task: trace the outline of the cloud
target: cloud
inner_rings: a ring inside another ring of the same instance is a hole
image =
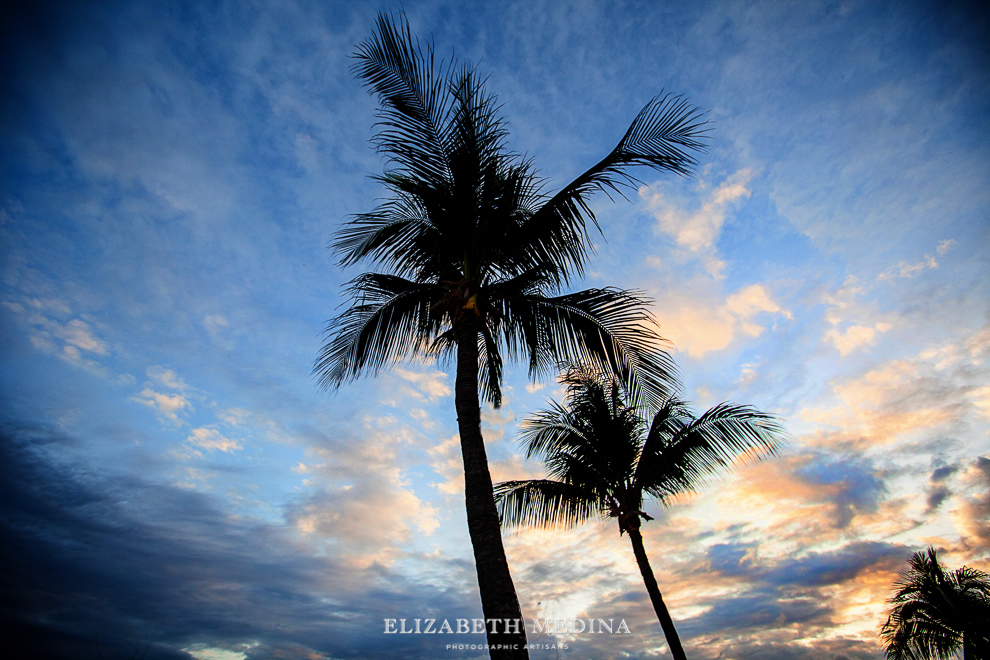
[[[481,616],[476,593],[462,587],[467,571],[456,562],[438,556],[430,561],[447,577],[441,587],[422,579],[411,580],[378,564],[367,568],[341,560],[335,552],[316,554],[291,526],[228,513],[217,498],[187,489],[154,484],[134,476],[99,474],[80,466],[56,465],[52,457],[74,440],[52,436],[43,430],[20,430],[3,427],[0,431],[0,530],[5,541],[0,546],[0,618],[7,627],[9,648],[30,648],[39,658],[142,657],[152,660],[188,660],[189,649],[241,652],[248,658],[359,658],[400,656],[418,660],[436,658],[435,640],[396,640],[369,633],[380,629],[382,615]],[[374,528],[375,518],[361,521]]]
[[[317,542],[333,544],[349,563],[364,568],[376,563],[390,565],[401,553],[398,546],[410,543],[414,531],[429,537],[439,526],[438,510],[420,499],[410,490],[394,479],[365,479],[352,484],[320,490],[292,509],[288,519],[303,536]]]
[[[899,262],[896,266],[892,266],[883,271],[878,277],[878,281],[892,281],[899,278],[912,278],[929,269],[936,269],[940,266],[934,256],[930,254],[925,254],[921,260],[913,263],[909,263],[904,261]],[[956,244],[955,240],[950,239],[939,242],[936,248],[936,254],[940,256],[947,254]]]
[[[958,243],[953,239],[948,239],[940,242],[937,246],[936,250],[937,254],[941,256],[945,254]]]
[[[754,173],[746,168],[736,172],[707,194],[697,210],[688,211],[673,205],[660,189],[660,184],[650,187],[644,186],[639,189],[639,196],[645,200],[648,209],[657,222],[655,231],[671,236],[677,246],[702,260],[709,273],[716,278],[720,277],[724,263],[717,257],[716,244],[728,211],[739,200],[749,197],[751,193],[747,186]]]
[[[452,395],[452,391],[447,382],[447,374],[439,371],[416,372],[396,366],[391,372],[407,383],[411,383],[415,387],[400,386],[399,391],[403,394],[417,399],[431,401]]]
[[[201,427],[192,430],[185,441],[192,445],[210,451],[218,450],[222,452],[227,453],[242,449],[242,445],[238,441],[225,437],[217,429],[210,427]]]
[[[446,495],[455,495],[463,492],[464,484],[463,462],[461,457],[459,436],[455,435],[446,439],[427,450],[432,459],[431,468],[442,477],[443,481],[433,483],[430,485]]]
[[[857,325],[847,326],[844,331],[832,328],[826,332],[825,339],[835,346],[844,357],[856,349],[874,344],[878,333],[886,332],[893,327],[890,323],[879,322],[872,327]]]
[[[938,268],[938,264],[934,257],[926,254],[924,259],[915,263],[907,263],[902,261],[896,266],[889,268],[878,276],[879,281],[889,281],[898,278],[912,278],[927,269],[934,269]]]
[[[168,388],[182,392],[187,391],[189,387],[182,378],[179,377],[173,370],[165,368],[161,366],[153,366],[146,369],[146,374],[153,382]]]
[[[73,319],[64,326],[59,327],[55,330],[55,334],[61,338],[69,345],[76,347],[80,349],[100,355],[106,355],[108,352],[106,343],[94,336],[89,325],[83,321],[78,319]]]
[[[229,320],[222,315],[218,314],[212,314],[204,317],[203,324],[211,336],[215,337],[226,331],[230,324]]]
[[[191,403],[181,394],[170,394],[157,392],[147,387],[130,399],[154,410],[159,416],[170,421],[177,426],[183,424],[184,420],[180,417],[181,413],[193,410]]]
[[[814,441],[863,450],[867,447],[910,440],[919,441],[933,433],[940,432],[951,437],[984,417],[981,398],[987,371],[982,365],[987,348],[983,339],[984,328],[959,341],[926,348],[914,356],[874,364],[862,374],[834,380],[830,385],[838,405],[805,408],[799,412],[800,418],[837,430]]]
[[[59,299],[24,297],[21,302],[5,301],[4,306],[18,317],[28,326],[29,341],[38,350],[58,357],[66,362],[100,377],[109,377],[110,372],[94,358],[110,356],[110,348],[108,343],[98,336],[90,323],[80,318],[73,318],[66,321],[59,320],[72,315],[70,306]]]
[[[771,297],[763,284],[751,284],[728,296],[723,303],[715,305],[706,302],[704,298],[696,296],[666,295],[659,302],[656,314],[661,323],[661,334],[673,343],[675,350],[686,353],[692,357],[702,358],[706,353],[725,349],[741,334],[750,337],[758,337],[766,330],[766,326],[756,322],[765,314],[792,319],[791,312],[782,308]]]
[[[952,517],[960,532],[960,543],[968,561],[976,558],[986,563],[986,550],[990,545],[990,459],[986,456],[979,456],[969,463],[961,474],[959,479],[961,487],[957,497],[957,503],[950,512]]]
[[[978,411],[980,415],[986,419],[990,420],[990,386],[984,386],[975,389],[970,392],[969,396],[973,404]]]
[[[861,307],[855,300],[868,290],[855,276],[849,276],[840,288],[833,293],[826,293],[822,299],[827,306],[825,320],[834,327],[827,329],[823,337],[824,341],[834,346],[843,357],[862,347],[873,345],[879,334],[891,330],[894,326],[890,322],[882,321],[863,323],[850,322],[846,319],[851,316],[861,318],[872,314]]]
[[[959,466],[954,465],[952,466],[943,466],[935,469],[930,476],[926,496],[927,505],[926,514],[934,513],[953,493],[946,482],[952,475],[958,471]]]

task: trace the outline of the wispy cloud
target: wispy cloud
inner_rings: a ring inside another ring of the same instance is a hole
[[[746,187],[754,173],[747,168],[737,172],[726,179],[713,190],[704,182],[700,186],[703,199],[699,208],[690,211],[681,208],[663,194],[660,183],[651,187],[644,186],[639,189],[639,197],[646,201],[647,208],[656,221],[656,231],[670,236],[677,246],[696,259],[700,259],[711,276],[721,278],[725,264],[718,256],[716,244],[729,210],[742,199],[750,197],[751,191]]]

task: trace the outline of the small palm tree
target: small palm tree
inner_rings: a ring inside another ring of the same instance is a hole
[[[940,660],[954,656],[961,648],[964,660],[990,660],[990,576],[985,572],[964,566],[954,571],[948,571],[938,562],[935,549],[929,546],[926,552],[915,552],[909,563],[910,569],[902,574],[896,584],[897,592],[891,599],[893,607],[880,633],[888,660]]]
[[[379,180],[392,195],[375,210],[356,216],[339,231],[333,245],[344,267],[370,261],[386,271],[363,274],[351,282],[352,306],[328,324],[328,340],[313,367],[323,386],[334,389],[344,382],[417,356],[453,358],[456,364],[455,403],[465,475],[467,522],[476,561],[484,618],[521,621],[521,613],[505,557],[480,422],[479,395],[499,406],[504,356],[525,360],[533,377],[551,373],[562,360],[584,360],[612,373],[643,401],[657,401],[668,391],[674,370],[643,299],[633,292],[607,288],[565,294],[562,289],[583,272],[590,248],[587,225],[596,223],[588,201],[596,191],[611,192],[635,181],[627,171],[636,164],[686,175],[695,164],[690,152],[701,150],[705,126],[697,109],[676,97],[656,97],[645,106],[616,146],[605,158],[554,194],[547,194],[530,161],[506,150],[506,128],[495,96],[484,91],[484,79],[471,67],[435,61],[432,44],[422,48],[403,17],[379,15],[376,34],[357,49],[354,71],[380,100],[376,148],[390,160]],[[522,647],[498,656],[526,657],[525,636],[488,633],[491,645]]]
[[[685,654],[648,561],[640,529],[641,521],[653,519],[641,510],[646,495],[666,506],[680,494],[695,491],[713,477],[727,470],[740,454],[757,459],[776,452],[785,434],[776,418],[747,406],[721,404],[694,418],[686,403],[672,396],[664,400],[650,422],[642,416],[642,408],[628,404],[622,384],[612,377],[587,369],[571,369],[562,379],[567,386],[566,405],[553,402],[552,407],[523,422],[521,438],[529,455],[544,459],[549,479],[513,481],[496,484],[496,499],[504,528],[527,524],[547,528],[571,527],[593,518],[616,518],[621,534],[628,533],[640,571],[674,660],[685,660]]]

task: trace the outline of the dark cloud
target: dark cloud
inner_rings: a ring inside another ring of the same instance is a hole
[[[186,489],[150,484],[136,477],[113,477],[59,461],[57,451],[72,440],[43,432],[6,427],[0,440],[0,615],[8,645],[31,648],[36,658],[125,658],[142,651],[148,659],[190,658],[183,650],[197,644],[241,651],[251,658],[273,657],[302,658],[315,651],[340,658],[402,657],[427,658],[435,656],[437,640],[420,636],[383,636],[384,616],[481,616],[475,594],[407,582],[377,564],[364,572],[348,569],[299,545],[287,527],[235,517],[220,510],[209,496]]]
[[[985,485],[990,486],[990,459],[979,455],[974,463],[974,467],[982,474]]]
[[[837,457],[819,456],[817,460],[810,462],[797,473],[808,483],[825,486],[839,486],[838,492],[831,498],[834,509],[834,523],[837,528],[846,528],[857,514],[875,511],[886,492],[884,483],[871,463],[863,458],[843,456]]]
[[[846,545],[836,551],[810,553],[800,558],[785,560],[765,572],[762,577],[768,584],[783,586],[820,587],[838,584],[854,579],[863,570],[881,565],[887,567],[893,567],[911,553],[903,546],[879,542],[859,542]]]
[[[730,543],[732,544],[716,544],[710,547],[707,554],[712,570],[717,571],[725,575],[743,575],[750,572],[751,562],[746,557],[750,549],[756,546],[755,544]]]
[[[959,465],[946,465],[934,469],[930,477],[926,495],[927,508],[925,513],[932,513],[938,509],[944,501],[951,497],[952,491],[945,482],[950,477],[958,471]]]

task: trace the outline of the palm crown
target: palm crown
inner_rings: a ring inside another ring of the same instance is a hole
[[[495,96],[486,92],[479,74],[470,67],[435,61],[432,44],[422,48],[405,25],[381,15],[376,36],[357,49],[355,70],[382,102],[375,145],[390,163],[378,178],[393,194],[373,212],[356,215],[338,234],[333,245],[344,266],[371,259],[389,273],[367,273],[350,282],[350,295],[357,302],[329,325],[330,336],[315,366],[322,384],[328,387],[416,354],[448,354],[457,340],[455,327],[460,320],[473,316],[478,332],[482,392],[486,399],[499,405],[503,356],[526,359],[532,377],[549,374],[561,361],[582,359],[620,376],[633,391],[657,402],[674,374],[642,298],[633,292],[607,288],[560,295],[561,288],[582,271],[588,256],[588,222],[596,222],[587,200],[596,190],[612,191],[634,180],[626,169],[639,164],[687,175],[695,162],[690,153],[701,149],[704,131],[698,110],[677,97],[657,97],[648,103],[610,154],[558,192],[550,196],[528,160],[506,150],[506,129]]]
[[[666,506],[679,494],[693,492],[729,468],[740,455],[756,459],[776,452],[785,431],[773,416],[749,407],[722,403],[695,418],[686,402],[672,396],[665,399],[649,423],[642,415],[642,409],[628,404],[620,382],[587,368],[572,369],[562,378],[567,387],[567,406],[554,402],[551,408],[525,421],[521,437],[529,457],[536,456],[544,460],[549,479],[505,482],[495,487],[504,526],[569,527],[596,517],[617,518],[621,532],[639,526],[645,495]]]
[[[990,577],[985,572],[965,566],[955,570],[946,570],[938,561],[934,548],[929,547],[926,552],[915,552],[909,563],[911,569],[902,574],[897,584],[898,589],[891,601],[894,605],[880,635],[885,647],[886,657],[892,660],[940,660],[952,657],[962,648],[964,660],[990,659]]]

